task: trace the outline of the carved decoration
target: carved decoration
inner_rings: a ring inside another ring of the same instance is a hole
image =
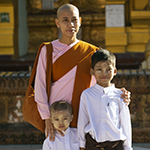
[[[56,0],[58,1],[54,2],[54,8],[57,9],[62,5],[68,3],[72,2],[70,1],[72,0]]]
[[[145,75],[141,75],[140,77],[139,75],[139,88],[146,88],[147,86],[147,80]]]
[[[24,80],[20,79],[18,81],[18,86],[19,88],[24,87],[24,84],[25,86]]]
[[[39,47],[41,43],[42,45],[42,42],[47,42],[52,41],[56,39],[57,39],[57,28],[53,28],[43,31],[31,31],[29,34],[29,40],[28,51],[31,52],[37,52],[37,51]]]
[[[57,28],[56,28],[54,20],[56,16],[55,15],[51,16],[44,15],[36,16],[36,17],[31,15],[31,16],[28,17],[29,36],[29,40],[28,51],[29,53],[33,52],[37,52],[39,47],[42,42],[48,42],[54,40],[58,38],[58,35]]]
[[[39,5],[40,1],[36,0],[32,1],[28,0],[28,13],[27,20],[29,31],[29,39],[28,52],[30,53],[37,52],[39,45],[43,42],[51,41],[57,39],[59,34],[59,32],[56,27],[54,19],[56,18],[56,10],[48,10],[46,14],[45,10],[43,13]],[[91,2],[92,1],[80,0],[82,1],[75,0],[71,0],[70,3],[72,3],[76,5],[81,11],[80,16],[81,14],[82,20],[82,31],[80,35],[79,39],[86,41],[97,46],[101,46],[101,47],[105,48],[105,19],[104,4],[104,0],[95,0]],[[69,0],[60,0],[54,3],[56,8],[56,6],[58,7],[63,4],[68,2]],[[92,10],[96,11],[93,13],[89,12],[83,13],[87,10]],[[80,4],[84,4],[81,9],[80,8]],[[38,13],[37,12],[39,13],[35,15],[34,13]]]
[[[22,108],[25,92],[27,88],[29,78],[28,74],[24,74],[23,76],[19,76],[19,73],[17,77],[9,76],[0,76],[0,144],[38,144],[42,143],[45,137],[42,133],[24,121],[22,114]],[[142,73],[136,70],[137,74],[132,74],[131,70],[118,70],[119,74],[113,79],[113,83],[114,82],[118,88],[124,87],[132,93],[131,98],[131,103],[129,106],[131,115],[133,131],[133,142],[150,142],[150,93],[150,82],[149,84],[150,76],[149,71],[143,71]],[[14,126],[18,125],[17,130]],[[9,129],[10,124],[13,126]],[[19,129],[22,132],[18,132]],[[11,132],[6,132],[8,130]],[[1,130],[5,128],[5,130]],[[5,126],[2,125],[5,124]]]
[[[8,98],[7,94],[6,96],[2,95],[4,96],[0,96],[0,123],[6,122],[7,121],[8,111],[8,105],[7,104]]]
[[[91,10],[97,12],[99,12],[104,11],[105,5],[105,0],[91,0],[93,1],[89,0],[58,0],[54,2],[54,10],[59,9],[57,8],[64,4],[69,3],[71,3],[77,6],[80,10],[81,11]],[[38,13],[42,11],[42,0],[27,0],[27,9],[28,13]]]
[[[45,135],[42,133],[36,130],[32,126],[26,125],[27,126],[20,124],[16,124],[16,127],[12,126],[8,130],[6,127],[7,131],[8,132],[4,133],[0,130],[0,142],[1,146],[3,144],[42,144],[45,138]],[[1,128],[6,128],[3,126],[1,126]],[[24,128],[24,132],[22,132],[23,130]]]
[[[139,115],[141,108],[141,97],[140,96],[136,94],[137,95],[132,95],[131,99],[132,101],[133,102],[129,105],[131,105],[130,109],[132,121],[134,121],[135,119],[135,121],[140,119],[136,118],[140,116]]]
[[[9,79],[9,86],[10,88],[14,88],[15,86],[15,80],[13,79]]]
[[[27,9],[28,13],[38,13],[41,9],[42,11],[42,0],[27,0]]]
[[[136,88],[137,84],[136,80],[137,82],[137,77],[135,76],[131,76],[130,80],[131,84],[131,88]]]
[[[105,44],[103,43],[105,43],[104,34],[105,34],[104,32],[104,28],[102,27],[96,27],[98,26],[92,27],[93,28],[86,26],[88,27],[82,27],[82,40],[90,43],[99,47],[105,48]]]
[[[149,118],[146,118],[150,120],[149,116],[150,118],[149,114],[150,116],[150,95],[147,95],[147,97],[145,99],[144,112],[145,112],[147,117]]]
[[[24,97],[23,95],[19,95],[15,96],[11,96],[11,98],[9,98],[8,103],[8,115],[7,122],[9,123],[13,123],[24,122],[22,111],[22,108]]]
[[[6,84],[5,79],[0,79],[0,88],[2,88],[6,86],[5,84],[5,82]]]
[[[93,1],[89,0],[73,0],[72,4],[73,3],[75,5],[82,11],[90,10],[98,12],[104,11],[105,5],[105,0],[91,0]]]

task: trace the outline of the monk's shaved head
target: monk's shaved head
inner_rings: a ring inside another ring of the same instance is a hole
[[[58,18],[62,11],[67,9],[70,10],[75,10],[78,14],[79,16],[79,11],[77,7],[71,4],[65,4],[61,6],[60,6],[57,11],[57,18]]]

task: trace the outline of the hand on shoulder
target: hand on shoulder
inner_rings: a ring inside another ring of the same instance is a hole
[[[122,95],[121,93],[121,98],[125,100],[123,101],[128,105],[129,105],[131,101],[130,98],[131,92],[128,91],[124,88],[119,89],[124,93]]]

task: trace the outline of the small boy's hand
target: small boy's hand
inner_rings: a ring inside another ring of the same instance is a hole
[[[123,101],[128,105],[129,105],[131,101],[130,98],[131,92],[127,91],[125,88],[121,88],[121,89],[123,92],[123,94],[121,94],[121,98],[125,100]]]
[[[54,141],[55,139],[54,127],[53,124],[52,124],[50,119],[46,119],[45,121],[46,131],[45,130],[46,134],[46,138],[47,138],[49,134],[49,139],[50,141]]]
[[[85,148],[80,148],[80,150],[85,150]]]

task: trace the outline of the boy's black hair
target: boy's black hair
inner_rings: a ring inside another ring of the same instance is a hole
[[[100,61],[109,61],[115,68],[116,64],[116,59],[115,55],[111,52],[105,49],[100,48],[100,49],[95,52],[92,56],[91,58],[92,62],[92,69],[94,69],[95,64]]]
[[[56,111],[70,111],[68,112],[72,115],[73,114],[71,105],[67,102],[64,100],[59,100],[61,101],[57,101],[53,103],[50,107],[50,115],[53,110]]]

